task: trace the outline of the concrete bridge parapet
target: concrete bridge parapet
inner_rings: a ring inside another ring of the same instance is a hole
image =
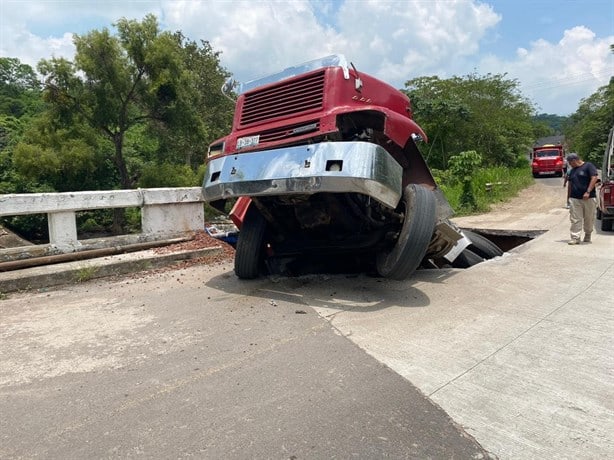
[[[59,252],[71,252],[79,249],[82,245],[77,236],[76,213],[80,211],[99,209],[137,207],[141,209],[141,233],[138,238],[144,241],[153,241],[181,236],[204,229],[204,208],[201,187],[187,187],[183,188],[161,188],[126,190],[90,191],[55,193],[9,194],[0,195],[0,217],[17,215],[44,214],[48,215],[49,245]]]

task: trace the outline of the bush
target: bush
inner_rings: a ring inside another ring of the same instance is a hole
[[[192,170],[189,166],[166,163],[154,165],[146,165],[142,171],[139,181],[139,187],[144,188],[173,187],[189,187],[201,185],[198,178],[199,173]]]
[[[463,203],[463,191],[464,183],[456,182],[441,184],[440,187],[456,215],[466,215],[478,212],[487,212],[492,204],[505,201],[518,194],[518,192],[532,184],[534,180],[528,167],[519,168],[494,167],[490,168],[482,168],[475,171],[471,180],[471,188],[475,201],[475,206],[468,206]]]
[[[449,161],[450,168],[450,172],[455,179],[461,183],[460,207],[470,210],[477,210],[477,203],[473,188],[472,179],[478,169],[482,163],[482,156],[474,150],[470,151],[465,151],[451,157]]]

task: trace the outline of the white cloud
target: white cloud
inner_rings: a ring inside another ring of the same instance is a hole
[[[73,34],[67,32],[57,37],[50,37],[44,38],[33,34],[26,28],[24,24],[17,23],[3,26],[2,39],[0,39],[0,56],[7,57],[17,57],[23,62],[35,68],[40,59],[44,58],[59,57],[64,57],[71,58],[74,56],[75,48],[72,42],[73,38]],[[10,35],[11,39],[7,40],[5,37]]]
[[[75,49],[72,43],[73,33],[85,33],[91,29],[112,28],[112,23],[123,17],[140,20],[146,13],[152,13],[161,18],[162,12],[159,1],[140,1],[136,2],[113,0],[102,2],[86,0],[0,0],[0,56],[17,57],[23,62],[35,67],[39,60],[44,58],[61,57],[72,59]]]
[[[460,57],[475,54],[479,48],[479,42],[484,36],[487,30],[496,25],[500,18],[490,6],[468,0],[420,2],[390,2],[347,0],[339,11],[339,33],[346,39],[348,57],[359,63],[359,67],[368,71],[396,86],[402,86],[407,79],[424,74],[440,73],[446,69],[450,70],[449,64]]]
[[[579,26],[564,31],[562,39],[557,43],[552,43],[542,39],[533,42],[529,48],[518,48],[515,60],[503,60],[494,56],[483,59],[479,67],[480,72],[505,73],[521,82],[521,89],[527,97],[539,100],[540,111],[564,115],[572,113],[577,109],[579,100],[595,92],[598,87],[605,85],[614,74],[614,61],[609,47],[614,41],[614,35],[598,39],[591,30],[583,26]]]
[[[276,1],[261,1],[257,2],[243,0],[230,3],[216,3],[217,8],[212,8],[211,4],[188,1],[174,1],[166,2],[166,26],[171,29],[181,29],[187,37],[207,39],[217,51],[222,51],[222,63],[240,79],[246,79],[331,53],[331,44],[342,41],[341,37],[330,28],[319,23],[312,5],[307,1],[302,0]]]
[[[480,46],[488,37],[503,40],[497,27],[503,18],[484,0],[345,0],[339,3],[328,0],[219,0],[95,1],[83,0],[0,0],[0,56],[16,57],[33,66],[41,59],[56,56],[73,57],[72,33],[84,33],[93,29],[110,28],[121,17],[140,20],[148,13],[156,14],[163,29],[182,31],[190,40],[208,40],[216,51],[221,51],[222,64],[238,78],[245,80],[291,65],[335,52],[344,53],[360,70],[374,75],[397,87],[402,87],[406,80],[423,75],[438,75],[443,78],[470,73],[475,70],[480,73],[506,73],[522,82],[524,94],[537,101],[544,111],[559,113],[574,112],[581,98],[590,95],[614,73],[609,44],[614,42],[614,37],[597,37],[588,27],[577,27],[564,31],[558,44],[542,40],[527,43],[517,36],[518,54],[509,58],[480,55]]]

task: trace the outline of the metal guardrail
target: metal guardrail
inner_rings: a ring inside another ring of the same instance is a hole
[[[7,216],[37,214],[46,214],[48,218],[49,244],[54,250],[61,252],[70,252],[82,249],[82,242],[77,238],[76,212],[98,209],[138,207],[141,211],[141,234],[136,237],[142,241],[152,241],[182,236],[197,231],[204,231],[204,207],[201,187],[189,187],[185,188],[162,188],[129,190],[89,191],[56,193],[6,194],[0,196],[0,216]]]

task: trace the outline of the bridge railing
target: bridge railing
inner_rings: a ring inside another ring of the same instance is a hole
[[[141,233],[135,237],[142,241],[153,241],[184,236],[204,229],[204,208],[201,187],[188,187],[186,188],[159,188],[128,190],[90,191],[55,193],[0,194],[0,217],[33,214],[46,214],[48,218],[49,246],[56,252],[71,252],[81,249],[82,244],[77,235],[76,212],[100,209],[138,207],[141,211]]]

